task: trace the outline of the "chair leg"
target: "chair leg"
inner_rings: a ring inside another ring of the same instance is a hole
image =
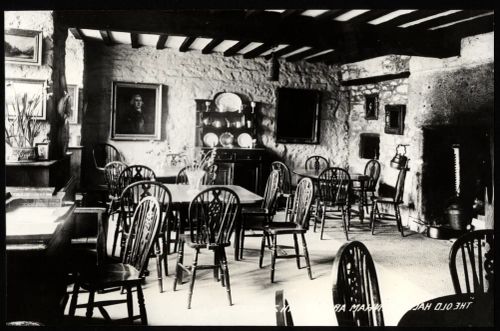
[[[266,237],[267,237],[267,233],[264,231],[262,236],[261,245],[259,260],[259,268],[262,268],[264,252]]]
[[[163,293],[163,285],[162,266],[162,262],[161,264],[162,255],[157,252],[156,257],[157,272],[157,276],[159,288],[160,293]]]
[[[89,295],[87,307],[86,317],[90,319],[93,315],[94,301],[95,292],[94,290],[90,290],[89,293]]]
[[[197,248],[195,252],[195,256],[194,256],[192,265],[191,270],[191,276],[189,289],[188,298],[188,309],[191,309],[191,305],[193,293],[195,279],[196,277],[196,271],[198,259],[199,249]]]
[[[326,205],[324,204],[320,207],[322,208],[321,217],[321,225],[320,236],[320,240],[323,240],[324,228],[325,224],[326,212]]]
[[[133,307],[132,294],[130,286],[126,286],[127,307],[129,321],[132,325],[133,321]]]
[[[370,222],[371,232],[372,236],[374,233],[375,224],[376,218],[376,213],[378,213],[378,206],[376,201],[374,201],[372,207],[370,218]]]
[[[270,276],[272,284],[274,281],[275,269],[275,265],[277,254],[277,235],[272,235],[271,239],[272,243],[272,247],[271,266],[271,274]]]
[[[163,266],[165,274],[165,276],[168,276],[168,256],[169,246],[168,241],[166,237],[166,233],[164,233],[161,239],[162,243],[163,251],[162,258],[163,256],[163,262],[164,266]]]
[[[145,306],[144,297],[141,284],[138,284],[137,287],[137,295],[139,307],[140,314],[141,320],[141,324],[143,325],[147,325],[148,323],[147,316],[147,312]]]
[[[245,234],[244,223],[241,224],[240,238],[239,255],[239,259],[242,260],[243,258],[244,242],[245,238]]]
[[[231,307],[232,303],[230,281],[229,272],[227,262],[227,258],[226,256],[224,247],[222,247],[220,256],[222,261],[222,268],[224,276],[224,281],[228,298],[229,304]]]
[[[399,205],[395,204],[396,217],[398,226],[402,237],[404,237],[404,231],[403,229],[401,215]]]
[[[216,250],[214,250],[214,266],[218,266],[220,265],[220,259],[219,252]],[[213,270],[213,272],[214,280],[219,281],[220,279],[219,269],[220,268],[216,267]]]
[[[313,278],[312,275],[312,271],[311,269],[309,256],[306,242],[304,233],[301,233],[301,237],[303,245],[304,254],[309,277],[312,281]]]
[[[72,296],[70,304],[69,312],[69,316],[74,316],[76,308],[78,295],[79,293],[79,288],[80,288],[78,279],[77,279],[74,284]]]
[[[349,209],[344,206],[341,206],[341,210],[343,226],[344,233],[347,241],[349,240],[348,237],[349,223],[348,218],[349,220]]]
[[[177,284],[181,284],[182,282],[182,269],[179,265],[183,264],[183,255],[184,243],[183,241],[179,243],[179,247],[177,257],[175,275],[173,286],[173,291],[176,291]]]
[[[295,253],[296,257],[297,268],[299,269],[301,268],[300,263],[300,255],[298,243],[297,234],[293,234],[294,244]]]
[[[320,200],[316,199],[315,204],[315,210],[313,220],[314,218],[313,227],[313,232],[316,232],[317,223],[318,219],[319,209],[319,201]]]

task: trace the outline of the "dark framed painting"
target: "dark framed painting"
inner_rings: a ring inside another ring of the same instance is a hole
[[[45,90],[46,84],[45,80],[10,78],[5,78],[5,104],[8,116],[11,117],[15,114],[15,105],[18,104],[22,107],[21,101],[26,93],[28,103],[38,97],[39,97],[39,101],[33,113],[36,120],[46,120],[46,95]]]
[[[41,143],[37,143],[36,146],[37,159],[40,160],[48,160],[49,152],[49,143],[45,142]]]
[[[5,39],[4,48],[5,63],[8,63],[34,65],[41,65],[42,61],[42,42],[43,40],[41,31],[14,29],[6,29],[4,36]]]
[[[71,109],[72,111],[70,116],[68,120],[70,124],[76,124],[78,123],[79,113],[79,90],[78,85],[72,84],[68,84],[67,87],[67,91],[70,96]]]
[[[378,94],[372,94],[368,95],[365,95],[365,119],[368,120],[377,120],[378,118],[379,97]]]
[[[111,139],[118,140],[160,140],[162,101],[162,86],[158,84],[135,83],[123,82],[112,82],[112,96]]]
[[[276,132],[276,142],[281,143],[312,144],[319,144],[319,132],[321,99],[321,91],[317,90],[286,88],[282,87],[277,89],[277,101],[276,122],[275,126]]]
[[[392,134],[403,135],[404,131],[404,121],[406,109],[406,105],[385,105],[385,133]]]

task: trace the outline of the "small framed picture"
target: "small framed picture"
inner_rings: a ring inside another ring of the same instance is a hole
[[[391,134],[404,135],[404,122],[406,109],[406,105],[385,105],[385,133]]]
[[[24,109],[33,101],[37,100],[37,103],[33,113],[33,118],[40,120],[46,120],[46,96],[45,89],[46,87],[45,80],[17,78],[5,78],[5,103],[7,112],[9,117],[13,117],[18,112]],[[26,95],[27,104],[23,104],[23,99]]]
[[[365,95],[365,119],[370,120],[377,120],[378,118],[378,113],[379,101],[378,94],[373,94],[369,95]]]
[[[67,84],[67,91],[70,95],[71,113],[71,114],[68,120],[70,124],[76,124],[78,123],[79,113],[79,92],[78,85],[71,84]]]
[[[38,143],[36,144],[37,158],[39,160],[48,160],[49,158],[49,143],[45,143],[47,142],[43,143]]]
[[[8,63],[34,65],[40,66],[42,62],[42,42],[43,40],[41,31],[14,29],[6,29],[4,36],[5,40],[4,49],[5,62]]]

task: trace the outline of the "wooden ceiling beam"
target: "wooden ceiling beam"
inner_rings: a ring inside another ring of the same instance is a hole
[[[341,15],[350,10],[336,9],[331,9],[333,10],[328,10],[328,11],[317,16],[316,17],[317,20],[329,20]]]
[[[426,30],[430,28],[435,27],[456,21],[472,17],[483,14],[492,10],[464,10],[459,12],[448,15],[440,17],[412,26],[411,26],[406,29],[415,29]]]
[[[135,33],[134,32],[130,33],[130,35],[132,48],[138,48],[142,45],[139,44],[139,40],[138,33]]]
[[[276,44],[268,43],[267,44],[263,44],[244,54],[243,57],[246,59],[255,58],[276,46]]]
[[[250,42],[246,41],[240,41],[225,51],[223,54],[225,57],[230,56],[236,55],[238,51],[239,51],[250,44]]]
[[[301,48],[303,46],[298,46],[290,45],[288,46],[283,48],[266,56],[265,58],[268,60],[271,59],[273,54],[277,57],[277,58],[290,53],[297,50]]]
[[[182,44],[180,45],[179,50],[181,52],[185,52],[189,50],[189,48],[191,45],[196,39],[196,37],[186,37]]]
[[[84,40],[84,36],[82,32],[79,28],[69,28],[69,30],[73,35],[76,39],[83,40]]]
[[[302,9],[288,9],[281,13],[281,17],[282,19],[286,19],[292,17],[298,16],[305,11]]]
[[[217,47],[221,42],[222,44],[223,39],[212,39],[202,50],[202,54],[210,54],[216,46]]]
[[[465,37],[486,33],[493,31],[494,25],[494,15],[489,15],[483,17],[449,26],[435,31],[441,33],[449,38],[453,39],[460,40]]]
[[[108,46],[112,46],[113,44],[113,42],[111,38],[110,32],[106,30],[99,30],[101,37],[104,42],[104,44]]]
[[[445,12],[445,9],[432,10],[426,9],[416,10],[416,11],[401,15],[391,20],[382,23],[375,26],[382,27],[397,27],[400,25],[421,19],[427,17],[440,13]]]
[[[156,49],[164,49],[166,44],[167,38],[168,40],[168,35],[164,34],[161,34],[158,39],[156,47]]]
[[[397,48],[411,55],[440,57],[457,55],[456,50],[450,51],[443,40],[437,39],[433,33],[428,31],[413,33],[406,29],[388,29],[370,25],[352,24],[330,20],[324,20],[303,16],[291,17],[286,20],[276,19],[278,13],[264,13],[245,18],[245,10],[223,10],[209,15],[204,10],[192,11],[187,10],[179,11],[111,11],[59,11],[60,23],[68,27],[72,27],[102,30],[125,31],[139,33],[156,33],[160,34],[196,36],[206,38],[229,40],[243,40],[256,42],[308,46],[319,48],[333,48],[341,53],[343,44],[348,44],[350,39],[357,39],[359,45],[371,47],[374,51],[373,57],[386,53],[388,49]]]
[[[347,23],[354,24],[366,23],[368,22],[375,19],[394,11],[394,10],[391,9],[387,10],[388,9],[380,10],[376,9],[374,10],[370,10],[362,14],[352,18]]]
[[[320,52],[326,50],[324,49],[311,48],[311,49],[292,55],[286,58],[286,61],[289,62],[294,62],[300,60],[301,60],[306,57],[311,55],[316,54]]]

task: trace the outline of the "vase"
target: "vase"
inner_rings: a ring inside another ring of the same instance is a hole
[[[205,174],[204,170],[197,169],[199,170],[186,170],[186,174],[188,179],[188,183],[192,189],[197,190],[199,190],[201,186],[202,180]]]
[[[13,147],[12,150],[12,158],[10,158],[14,161],[24,162],[28,162],[36,160],[36,148],[32,147]]]

